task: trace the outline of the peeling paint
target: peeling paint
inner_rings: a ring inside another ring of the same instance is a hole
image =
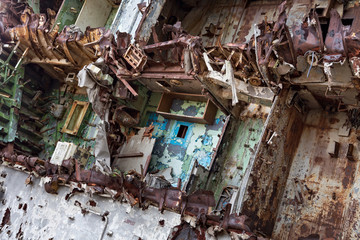
[[[150,167],[151,171],[164,169],[171,166],[174,179],[180,178],[184,184],[189,178],[190,172],[195,160],[196,160],[203,166],[209,170],[213,152],[219,140],[219,134],[221,134],[224,123],[225,116],[222,112],[218,110],[215,120],[214,125],[207,125],[194,123],[190,123],[167,119],[167,120],[153,112],[148,119],[148,126],[152,123],[155,127],[153,135],[157,140],[154,149]],[[198,112],[203,110],[205,106],[203,103],[188,102],[175,102],[176,107],[172,106],[172,111],[177,114],[184,114],[184,111],[190,107],[196,107]],[[187,132],[184,138],[176,137],[181,125],[188,127]],[[175,112],[176,108],[179,112]]]

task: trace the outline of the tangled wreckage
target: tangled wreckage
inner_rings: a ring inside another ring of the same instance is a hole
[[[356,1],[328,0],[269,1],[213,0],[150,1],[136,0],[66,0],[34,1],[0,0],[0,199],[0,239],[296,239],[300,240],[331,239],[359,239],[360,199],[359,153],[360,141],[360,6]]]

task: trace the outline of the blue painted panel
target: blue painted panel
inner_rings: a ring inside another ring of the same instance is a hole
[[[213,150],[217,145],[219,138],[224,126],[225,115],[219,110],[212,125],[185,122],[168,119],[165,119],[161,116],[155,113],[150,113],[146,125],[154,124],[155,128],[152,136],[157,139],[153,151],[151,162],[149,168],[150,172],[166,168],[171,167],[175,185],[179,177],[183,183],[187,181],[190,175],[195,159],[201,165],[209,169],[214,152]],[[188,127],[185,137],[183,138],[177,137],[181,124]],[[172,110],[184,111],[189,108],[187,103],[185,103]],[[196,106],[199,111],[201,110],[201,105],[192,104],[191,106]]]
[[[173,120],[174,121],[175,121],[174,127],[172,128],[169,139],[170,140],[169,144],[176,145],[178,145],[184,148],[186,148],[190,141],[191,135],[192,137],[192,132],[194,125],[193,123],[184,122]],[[187,126],[188,128],[186,134],[184,138],[177,137],[177,135],[179,131],[181,125]]]

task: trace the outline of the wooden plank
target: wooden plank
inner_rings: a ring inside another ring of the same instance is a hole
[[[204,118],[207,123],[211,125],[214,123],[215,117],[217,113],[218,108],[217,107],[213,102],[209,99],[207,103],[206,108],[204,114]]]
[[[170,112],[170,109],[172,105],[173,99],[169,94],[162,94],[159,104],[157,108],[157,111],[162,112]]]
[[[144,137],[145,129],[147,128],[141,128],[137,134],[133,136],[125,143],[120,147],[119,154],[115,159],[112,166],[118,168],[119,170],[127,172],[131,170],[134,170],[140,173],[141,171],[141,166],[144,166],[143,171],[145,175],[149,164],[156,139],[154,138]],[[135,156],[134,152],[135,153],[141,153],[143,156]],[[129,157],[124,157],[127,155]]]

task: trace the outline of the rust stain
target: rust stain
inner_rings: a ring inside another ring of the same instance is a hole
[[[342,181],[343,188],[345,189],[352,185],[354,181],[356,166],[356,164],[355,163],[351,161],[347,161],[346,163],[347,165],[344,171],[345,175]]]
[[[6,225],[10,225],[10,215],[11,213],[10,208],[7,208],[5,211],[4,215],[2,219],[2,221],[0,227],[0,231],[2,231],[3,227]]]

